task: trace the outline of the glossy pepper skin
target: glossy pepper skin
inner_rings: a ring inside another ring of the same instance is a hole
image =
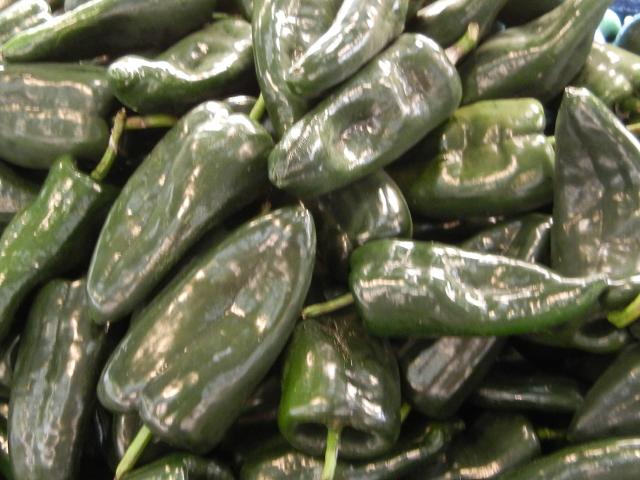
[[[510,335],[540,330],[568,322],[597,308],[599,297],[606,288],[606,281],[602,278],[571,279],[562,277],[541,266],[496,255],[484,255],[431,242],[415,242],[388,240],[377,240],[356,249],[351,259],[350,289],[355,298],[355,302],[368,330],[375,335],[388,336],[425,336],[458,335],[467,336]]]
[[[38,185],[22,177],[6,164],[0,162],[0,224],[5,223],[9,223],[14,216],[29,205],[37,195],[38,191]]]
[[[325,263],[337,279],[347,279],[349,257],[354,249],[367,242],[374,239],[399,237],[404,238],[412,238],[412,219],[407,203],[398,187],[388,174],[381,170],[350,185],[311,200],[307,204],[313,213],[318,230],[319,248]]]
[[[150,47],[155,48],[167,46],[201,26],[214,10],[216,4],[215,0],[184,0],[167,2],[159,0],[101,0],[89,2],[53,18],[46,22],[17,35],[3,45],[1,49],[4,58],[9,61],[74,60],[93,57],[103,54],[112,54]]]
[[[640,18],[636,15],[632,21],[622,27],[615,40],[616,45],[628,51],[636,54],[640,54]]]
[[[306,49],[304,53],[296,59],[285,74],[285,79],[293,91],[305,97],[317,97],[323,92],[349,78],[371,59],[403,32],[409,0],[344,0],[341,5],[328,29]]]
[[[324,34],[331,25],[342,2],[338,0],[325,1],[307,0],[292,2],[288,0],[255,0],[252,21],[252,32],[256,74],[269,116],[277,133],[280,137],[310,109],[310,102],[293,91],[285,79],[286,74],[297,58],[303,55],[309,46]]]
[[[0,158],[23,167],[41,169],[48,169],[59,156],[66,154],[82,159],[94,161],[102,155],[108,143],[109,127],[104,118],[112,105],[113,97],[103,68],[84,65],[50,64],[0,64]]]
[[[85,281],[52,280],[39,292],[31,308],[20,346],[11,393],[9,425],[12,469],[17,479],[66,479],[75,477],[94,407],[96,385],[110,345],[106,328],[93,323],[88,314]]]
[[[572,441],[584,441],[618,436],[633,435],[640,433],[640,345],[634,344],[621,353],[618,357],[598,379],[589,391],[581,408],[576,412],[569,431],[569,435]]]
[[[498,14],[508,0],[439,0],[431,3],[418,11],[411,25],[412,28],[434,40],[439,44],[445,47],[451,45],[464,35],[468,25],[473,22],[478,23],[480,30],[478,37],[482,38],[488,34]]]
[[[401,397],[398,367],[392,351],[388,345],[369,336],[366,332],[359,318],[353,312],[314,320],[305,320],[297,326],[286,355],[282,384],[282,395],[278,416],[278,425],[283,436],[296,448],[312,455],[321,456],[326,449],[327,429],[340,430],[339,455],[344,458],[359,459],[373,458],[389,450],[395,443],[400,431],[400,417]]]
[[[545,118],[543,106],[536,99],[512,99],[480,102],[457,109],[447,123],[428,136],[407,155],[407,161],[391,171],[406,197],[412,211],[431,218],[445,219],[481,217],[499,215],[512,215],[533,210],[551,202],[553,195],[552,181],[554,154],[552,143],[544,136]]]
[[[11,6],[0,11],[0,45],[21,31],[42,23],[52,18],[49,4],[43,0],[20,0]]]
[[[551,236],[552,268],[562,275],[576,277],[602,273],[612,280],[624,280],[640,272],[640,239],[630,233],[640,228],[640,143],[604,104],[585,88],[567,88],[558,115],[556,126],[557,157],[554,184],[554,225]]]
[[[28,293],[38,284],[56,275],[71,270],[81,259],[88,243],[103,220],[105,212],[115,195],[113,188],[102,186],[86,175],[77,170],[72,158],[65,156],[54,163],[39,194],[29,206],[16,215],[0,237],[0,342],[4,339],[14,321],[14,313]]]
[[[544,102],[554,98],[572,80],[582,67],[591,49],[591,40],[611,0],[566,0],[554,10],[535,20],[520,27],[513,27],[493,36],[470,55],[461,67],[461,76],[464,94],[463,103],[467,104],[488,99],[516,97],[534,97]]]
[[[418,34],[404,34],[389,47],[343,84],[286,132],[269,157],[269,178],[275,186],[300,197],[313,197],[342,187],[378,170],[397,159],[427,133],[451,115],[459,103],[461,95],[460,85],[456,70],[440,47],[428,38]]]
[[[109,65],[108,74],[110,83],[118,99],[124,104],[139,113],[168,112],[182,112],[191,106],[205,100],[227,95],[242,87],[245,78],[250,75],[253,65],[253,59],[250,24],[239,18],[227,18],[215,22],[203,29],[186,37],[152,60],[133,55],[126,56]]]
[[[315,231],[310,213],[300,207],[281,209],[243,225],[219,244],[198,258],[185,273],[180,275],[145,308],[109,360],[98,386],[99,399],[104,406],[113,411],[125,412],[138,410],[145,425],[159,438],[172,445],[198,453],[211,450],[242,411],[243,404],[266,374],[284,347],[299,314],[310,283],[315,254]]]
[[[543,480],[547,479],[570,480],[632,480],[637,479],[640,463],[638,456],[638,449],[640,449],[640,438],[614,438],[568,447],[557,452],[542,457],[524,466],[511,471],[504,475],[500,480]]]
[[[185,453],[174,453],[126,474],[122,480],[181,480],[185,479],[194,480],[234,480],[234,476],[230,470],[219,462],[215,460],[208,459]]]
[[[499,18],[504,21],[508,25],[520,25],[534,20],[540,17],[554,9],[566,0],[538,0],[534,2],[526,0],[508,0],[503,8],[500,12]]]
[[[206,231],[252,201],[269,187],[266,173],[267,157],[273,145],[271,137],[260,125],[245,115],[232,113],[228,107],[219,102],[207,102],[192,110],[162,139],[129,179],[114,204],[101,231],[93,256],[88,276],[88,291],[94,318],[99,322],[113,321],[123,317],[148,296],[173,266],[203,235]]]

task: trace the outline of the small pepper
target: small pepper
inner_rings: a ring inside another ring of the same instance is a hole
[[[20,0],[7,8],[0,10],[0,45],[18,33],[22,31],[42,23],[52,18],[49,4],[43,0]]]
[[[234,480],[234,476],[230,470],[219,461],[208,459],[185,453],[173,453],[154,462],[131,472],[124,476],[122,480],[181,480],[185,479],[194,480]]]
[[[28,206],[34,199],[38,192],[38,187],[35,183],[23,178],[10,167],[0,162],[0,224],[8,224],[14,216]]]

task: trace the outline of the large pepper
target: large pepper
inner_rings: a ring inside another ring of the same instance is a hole
[[[0,224],[4,224],[9,223],[14,216],[29,205],[37,195],[38,191],[38,187],[35,183],[23,178],[8,166],[0,162]]]
[[[285,79],[293,91],[305,97],[315,97],[332,87],[349,78],[373,57],[403,32],[409,0],[344,0],[329,27],[322,35],[307,47],[303,54],[296,58],[285,75]],[[461,33],[467,28],[465,24]]]
[[[21,65],[0,65],[0,158],[24,167],[46,169],[61,155],[70,154],[76,157],[93,161],[100,156],[107,146],[109,130],[105,117],[111,106],[113,97],[103,68],[84,65],[51,64]]]
[[[530,22],[540,17],[554,9],[566,0],[537,0],[533,2],[528,0],[508,0],[500,13],[499,19],[504,21],[509,25],[518,25]]]
[[[461,93],[457,72],[443,51],[435,42],[421,35],[403,34],[400,38],[289,129],[269,157],[269,177],[276,186],[296,195],[311,197],[335,190],[378,170],[396,159],[450,115],[459,104]]]
[[[610,439],[569,447],[538,459],[524,466],[511,471],[502,476],[500,480],[545,480],[550,479],[573,480],[637,480],[640,467],[640,458],[638,454],[640,447],[640,438],[610,438]]]
[[[79,261],[86,259],[87,247],[100,225],[108,207],[116,194],[112,188],[103,186],[87,175],[78,171],[71,157],[64,156],[54,163],[38,196],[29,206],[16,215],[0,237],[0,341],[5,337],[14,321],[14,314],[24,298],[37,284],[56,275],[73,269]]]
[[[51,10],[48,3],[43,0],[20,0],[11,6],[0,11],[0,45],[16,34],[33,26],[43,23],[51,18]]]
[[[222,96],[236,91],[244,85],[253,67],[253,60],[250,23],[238,18],[226,18],[216,22],[202,30],[187,36],[169,49],[151,60],[138,56],[126,56],[109,65],[108,74],[110,82],[116,95],[121,102],[136,111],[142,113],[159,112],[182,112],[187,108],[202,101]]]
[[[20,346],[12,387],[9,419],[11,462],[16,479],[62,479],[75,478],[81,452],[84,446],[94,407],[96,385],[110,344],[105,327],[95,325],[89,316],[86,295],[86,284],[85,280],[73,281],[53,280],[38,293],[31,308]]]
[[[156,48],[170,45],[203,24],[213,11],[216,4],[216,0],[194,0],[172,1],[142,0],[94,0],[53,18],[48,21],[15,36],[1,47],[1,51],[5,59],[12,61],[33,61],[58,59],[77,60],[104,54],[111,54],[149,47]]]
[[[510,335],[540,330],[571,321],[599,307],[599,298],[607,286],[605,279],[598,277],[572,279],[561,277],[542,266],[497,255],[483,255],[435,243],[386,240],[377,240],[366,244],[355,251],[351,258],[350,287],[361,315],[369,331],[377,335],[392,336],[419,335],[423,336],[446,335]]]
[[[623,26],[623,27],[618,34],[615,40],[616,45],[628,51],[636,54],[640,54],[640,16],[636,15],[632,21]]]
[[[180,275],[144,309],[108,362],[98,387],[99,400],[110,410],[124,412],[138,410],[144,423],[155,435],[173,445],[203,453],[214,447],[241,412],[244,402],[266,374],[285,345],[297,319],[310,283],[315,254],[315,235],[311,214],[300,207],[281,209],[245,224],[218,245],[194,261],[186,273]]]
[[[163,138],[130,178],[115,202],[102,229],[92,260],[88,277],[88,290],[94,317],[99,322],[117,320],[129,313],[152,292],[164,276],[207,230],[258,197],[269,186],[266,174],[267,157],[273,145],[271,137],[259,124],[242,114],[233,114],[229,108],[218,102],[208,102],[193,109]]]
[[[332,23],[342,2],[338,0],[325,1],[309,0],[300,1],[280,0],[256,0],[252,18],[252,25],[256,74],[269,116],[278,135],[281,136],[308,111],[310,104],[308,100],[295,93],[284,78],[286,74],[297,58],[303,55],[307,48],[324,33]]]
[[[124,476],[122,480],[181,480],[185,479],[194,480],[234,480],[234,476],[228,468],[216,460],[208,459],[185,453],[174,453],[129,473]]]
[[[551,202],[553,195],[552,180],[554,153],[552,142],[544,136],[545,118],[543,106],[533,98],[480,102],[458,109],[447,123],[425,139],[407,155],[407,161],[391,171],[406,197],[412,211],[435,219],[468,218],[498,215],[510,215],[533,210]]]
[[[541,17],[523,26],[508,29],[492,37],[471,54],[462,66],[461,73],[464,95],[463,103],[467,104],[487,99],[515,97],[534,97],[546,102],[559,94],[581,69],[588,55],[594,34],[611,0],[566,0],[558,7]]]
[[[385,172],[381,170],[350,185],[311,200],[307,203],[314,215],[318,231],[319,248],[326,265],[337,279],[346,279],[348,272],[348,261],[353,250],[368,241],[375,239],[396,237],[411,238],[412,232],[412,219],[406,202],[398,186]]]
[[[636,344],[622,352],[596,382],[588,392],[581,408],[576,412],[569,431],[570,438],[574,441],[582,441],[608,437],[640,434],[640,345]]]
[[[367,335],[359,318],[352,313],[315,319],[305,320],[297,326],[288,349],[283,371],[282,394],[278,417],[279,428],[284,437],[296,448],[312,455],[321,455],[327,447],[327,431],[339,434],[339,456],[352,459],[373,458],[389,450],[396,442],[400,429],[400,415],[401,399],[398,367],[393,353],[388,345]]]

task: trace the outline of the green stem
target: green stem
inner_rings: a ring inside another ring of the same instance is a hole
[[[152,439],[152,434],[148,427],[143,425],[130,445],[116,468],[115,480],[119,480],[134,467],[136,463],[142,454],[145,448]]]
[[[347,293],[326,302],[311,305],[303,309],[302,314],[303,319],[314,318],[325,314],[332,313],[353,304],[354,300],[352,293]]]
[[[640,295],[638,295],[625,309],[616,311],[610,312],[607,317],[610,323],[614,325],[618,328],[624,328],[637,320],[640,316]]]
[[[410,413],[412,408],[408,403],[404,403],[401,407],[400,414],[400,419],[401,423],[405,423],[404,422]]]
[[[251,119],[257,122],[261,121],[266,109],[266,105],[262,93],[258,98],[249,115]]]
[[[327,441],[323,471],[322,470],[321,480],[333,480],[337,464],[340,435],[340,429],[328,428],[327,437]]]
[[[121,109],[116,115],[114,119],[114,123],[109,140],[107,148],[101,160],[91,174],[91,178],[97,182],[102,182],[109,172],[117,156],[119,143],[123,132],[126,121],[126,113],[125,109]]]
[[[631,133],[635,135],[639,135],[640,133],[640,123],[636,123],[632,124],[626,125],[626,127]]]
[[[130,117],[126,121],[125,130],[140,130],[154,128],[171,128],[176,124],[178,120],[175,116],[163,114],[159,114],[155,115]]]
[[[445,50],[445,54],[452,64],[455,65],[478,45],[480,29],[477,23],[474,22],[469,24],[466,32],[458,41]]]

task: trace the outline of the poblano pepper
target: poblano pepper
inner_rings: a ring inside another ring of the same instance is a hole
[[[523,26],[510,28],[493,36],[470,55],[461,67],[461,76],[464,94],[463,105],[481,100],[514,97],[534,97],[544,102],[556,96],[579,72],[588,56],[594,34],[611,0],[566,0],[558,7],[541,17]]]
[[[234,480],[234,476],[228,468],[218,461],[204,458],[185,453],[174,453],[145,466],[135,470],[125,475],[122,480],[181,480],[185,479],[194,480]]]
[[[179,123],[162,139],[130,178],[115,202],[102,229],[91,263],[88,276],[88,291],[94,318],[100,322],[117,320],[129,313],[150,294],[172,267],[206,231],[255,199],[269,187],[266,173],[267,157],[273,145],[271,137],[259,124],[245,115],[232,113],[229,108],[219,102],[208,102],[197,107],[180,119]]]
[[[421,138],[448,117],[458,106],[461,94],[457,73],[445,53],[436,43],[424,36],[415,34],[403,34],[400,38],[326,98],[288,130],[269,156],[269,178],[277,187],[299,196],[312,197],[340,188],[378,170],[398,158]]]
[[[250,23],[238,18],[226,18],[215,22],[202,30],[185,37],[169,49],[153,59],[130,55],[117,60],[109,66],[108,73],[110,83],[116,95],[121,102],[136,111],[141,113],[162,112],[181,112],[202,101],[226,95],[242,88],[253,67],[253,61]]]
[[[169,45],[202,25],[214,10],[216,0],[190,0],[163,2],[155,0],[93,0],[13,37],[1,47],[1,53],[7,61],[76,60],[92,57],[103,54],[114,54],[148,47],[157,48]]]
[[[511,26],[524,24],[534,20],[540,17],[554,9],[566,0],[537,0],[534,2],[527,0],[508,0],[504,7],[500,12],[499,18]]]
[[[48,169],[59,156],[69,154],[80,159],[96,161],[107,147],[109,128],[105,118],[111,108],[113,97],[103,68],[84,65],[50,64],[30,64],[18,65],[0,64],[0,158],[17,165],[29,168]]]
[[[106,327],[95,325],[88,314],[85,280],[73,281],[53,280],[38,293],[31,308],[20,346],[11,392],[9,426],[12,469],[17,479],[64,479],[75,478],[94,407],[96,385],[110,345]]]
[[[384,336],[485,335],[509,335],[541,330],[573,320],[599,308],[599,298],[607,286],[606,279],[599,277],[573,279],[562,277],[541,266],[496,255],[483,255],[435,243],[386,240],[376,240],[358,248],[351,257],[350,287],[360,314],[371,333]]]
[[[109,360],[98,386],[98,396],[103,405],[114,412],[138,411],[146,427],[156,436],[175,446],[198,452],[210,451],[242,411],[243,404],[266,374],[285,345],[298,317],[310,283],[315,254],[315,236],[312,218],[308,211],[300,207],[281,209],[243,225],[219,244],[192,263],[184,274],[180,274],[145,308]]]
[[[4,224],[9,223],[14,216],[29,205],[36,196],[38,192],[38,185],[26,179],[25,179],[4,163],[0,162],[0,224]]]
[[[338,455],[344,458],[357,459],[370,459],[386,452],[395,444],[400,431],[400,414],[401,400],[399,372],[395,357],[387,344],[368,335],[358,317],[352,312],[322,318],[305,320],[297,326],[287,352],[283,371],[282,394],[278,416],[278,422],[281,433],[295,448],[312,455],[321,455],[327,447],[327,432],[338,435]]]
[[[52,18],[49,4],[43,0],[20,0],[7,8],[0,11],[0,45],[18,33],[29,28],[42,23]]]
[[[616,45],[628,51],[636,54],[640,54],[640,16],[636,15],[633,20],[623,26],[615,40]]]
[[[543,106],[533,98],[479,102],[456,110],[449,121],[427,137],[407,155],[407,161],[390,171],[405,195],[411,210],[428,217],[444,219],[479,217],[497,215],[511,215],[533,210],[551,202],[553,195],[553,176],[554,151],[551,140],[544,136],[545,118]]]

